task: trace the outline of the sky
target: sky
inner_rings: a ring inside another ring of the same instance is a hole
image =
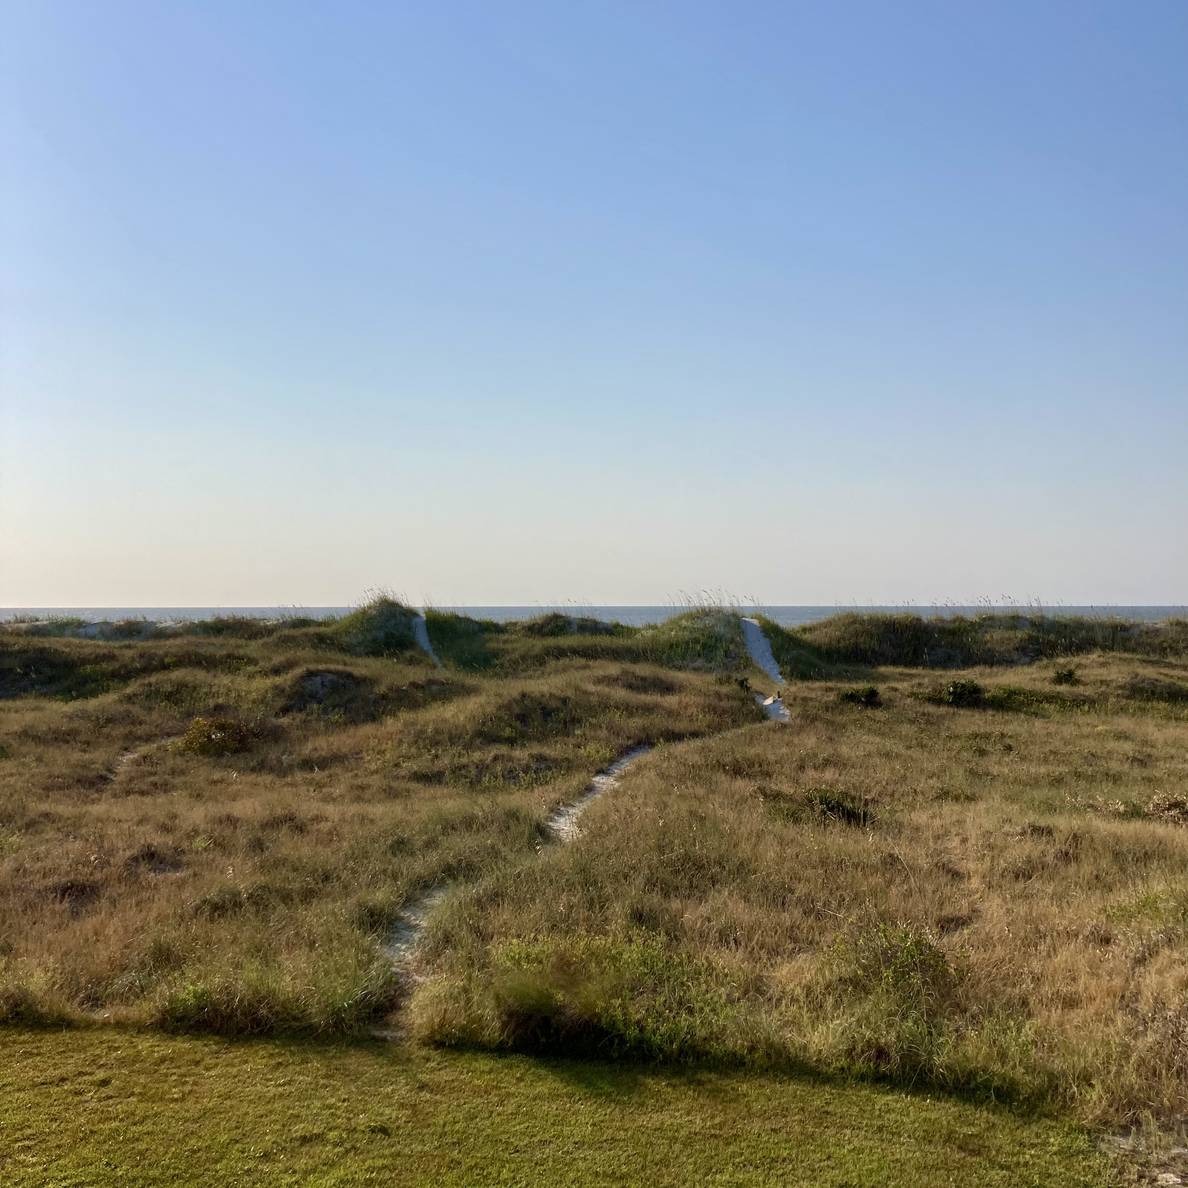
[[[180,2],[0,0],[0,606],[346,605],[376,587],[437,604],[658,603],[707,587],[776,605],[1014,599],[1097,604],[1188,603],[1188,6],[1179,0],[700,2]]]

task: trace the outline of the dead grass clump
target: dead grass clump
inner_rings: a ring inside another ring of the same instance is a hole
[[[1146,816],[1168,823],[1180,825],[1188,824],[1188,795],[1182,794],[1160,792],[1155,794],[1147,804],[1144,811]]]

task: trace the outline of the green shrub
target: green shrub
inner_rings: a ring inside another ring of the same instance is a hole
[[[967,679],[960,679],[948,683],[944,688],[940,696],[942,703],[950,706],[962,708],[973,708],[982,706],[985,701],[985,690],[978,682]]]
[[[952,1076],[948,1067],[950,1050],[960,1012],[958,972],[931,936],[912,926],[881,923],[840,937],[826,963],[823,1008],[845,1020],[835,1035],[835,1050],[846,1068],[859,1073],[942,1082]]]
[[[352,1035],[393,1008],[399,996],[399,979],[389,963],[376,955],[372,946],[360,938],[343,942],[334,960],[317,967],[292,967],[261,960],[244,962],[232,971],[183,976],[164,988],[156,1003],[153,1022],[166,1030],[237,1036],[262,1035]]]
[[[1069,686],[1079,684],[1079,678],[1075,669],[1070,667],[1068,668],[1062,668],[1055,671],[1052,678],[1053,684],[1064,686]]]
[[[378,596],[336,622],[328,629],[331,637],[342,649],[356,655],[385,657],[397,655],[415,648],[414,626],[415,612],[390,597]]]
[[[574,616],[553,612],[530,619],[509,624],[508,629],[517,634],[533,637],[553,637],[575,635],[614,635],[626,633],[627,629],[621,624],[588,617]]]
[[[851,704],[866,708],[876,708],[882,705],[881,696],[876,686],[869,685],[863,687],[844,690],[839,695],[839,701],[845,704]]]
[[[505,633],[502,625],[490,620],[477,620],[462,615],[429,609],[425,614],[427,629],[435,651],[443,661],[471,671],[479,671],[489,668],[496,658],[489,647],[489,639]]]
[[[716,609],[699,609],[675,616],[658,625],[644,629],[639,636],[643,656],[655,662],[674,667],[714,671],[726,671],[740,667],[747,658],[740,618],[734,613]]]
[[[528,741],[537,741],[571,733],[585,717],[586,707],[571,696],[522,692],[498,705],[480,717],[475,727],[475,737],[487,743],[504,743],[512,746]]]
[[[691,956],[657,935],[638,934],[623,938],[581,935],[548,942],[513,941],[498,948],[488,990],[496,1023],[495,1046],[525,1050],[601,1057],[670,1060],[738,1057],[763,1043],[738,993],[723,970],[708,961]]]
[[[193,719],[176,745],[179,749],[190,753],[208,756],[223,756],[242,752],[250,748],[261,736],[260,728],[253,724],[229,717],[219,716],[208,717],[198,716]]]
[[[958,982],[956,972],[931,935],[914,926],[880,923],[842,937],[836,943],[834,965],[836,982],[857,995],[887,994],[912,1012],[934,1015],[952,1005]]]

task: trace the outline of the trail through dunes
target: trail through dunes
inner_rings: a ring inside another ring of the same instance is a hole
[[[773,654],[770,643],[760,624],[756,619],[743,617],[741,622],[745,644],[753,663],[781,687],[785,683]],[[757,694],[756,699],[769,717],[774,720],[789,721],[791,716],[778,692],[765,699]]]
[[[591,782],[577,798],[554,809],[546,819],[545,826],[552,840],[563,844],[572,841],[579,835],[579,819],[593,801],[617,785],[625,771],[653,749],[648,745],[639,745],[628,750],[592,778]],[[408,966],[423,935],[430,915],[457,885],[444,883],[432,886],[405,906],[387,938],[384,949],[392,961],[403,968]],[[757,620],[744,617],[741,621],[745,644],[751,659],[766,674],[782,687],[783,679],[767,638]],[[758,693],[755,698],[770,719],[782,721],[790,721],[790,715],[778,693],[765,699]],[[440,666],[441,662],[433,650],[424,616],[418,614],[414,620],[415,637],[419,647]]]
[[[417,646],[431,658],[437,667],[443,667],[442,662],[434,650],[428,632],[427,623],[423,613],[417,613],[413,619],[413,626],[414,638]]]
[[[579,833],[579,819],[594,800],[618,785],[623,774],[629,767],[651,751],[651,745],[641,745],[630,749],[594,776],[584,791],[574,800],[558,806],[546,817],[545,826],[554,841],[565,843],[575,840]],[[457,885],[446,883],[435,885],[405,906],[386,941],[383,949],[393,962],[403,966],[408,963],[423,935],[430,914]]]

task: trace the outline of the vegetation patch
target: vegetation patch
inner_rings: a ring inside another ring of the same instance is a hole
[[[1122,687],[1124,696],[1136,701],[1155,702],[1172,705],[1181,705],[1188,704],[1188,684],[1160,678],[1147,674],[1134,674],[1125,681]]]
[[[675,681],[658,673],[623,668],[616,672],[597,679],[595,683],[603,687],[623,689],[630,692],[643,695],[668,696],[676,693],[680,687]]]
[[[194,718],[176,744],[178,750],[211,758],[241,753],[251,748],[264,735],[260,724],[225,716],[199,716]]]
[[[589,707],[573,696],[522,692],[496,706],[479,718],[475,728],[475,736],[484,742],[511,745],[554,738],[574,731],[589,713]]]
[[[853,705],[865,708],[878,708],[883,704],[878,687],[871,685],[844,690],[838,694],[839,700],[844,704]]]
[[[484,671],[496,662],[496,655],[490,647],[490,639],[503,633],[503,626],[490,620],[476,620],[462,615],[429,609],[425,614],[427,629],[435,651],[443,662],[469,671]]]
[[[1153,796],[1146,806],[1145,815],[1167,823],[1179,825],[1188,824],[1188,793],[1167,793],[1161,792]]]
[[[677,1061],[733,1056],[747,1024],[725,972],[678,950],[658,936],[645,933],[618,938],[574,936],[560,942],[515,941],[503,944],[495,951],[488,993],[493,1031],[472,1039],[493,1042],[493,1046],[542,1053],[571,1053],[590,1057]],[[749,1040],[761,1047],[758,1031]]]
[[[620,624],[589,617],[575,616],[552,612],[531,619],[510,623],[506,629],[515,634],[538,638],[554,638],[564,636],[584,636],[621,635],[629,633],[629,629]]]
[[[640,631],[639,639],[644,656],[658,663],[676,667],[723,672],[739,668],[746,662],[746,652],[739,615],[727,611],[715,609],[698,609],[675,616],[660,624]]]
[[[413,623],[416,616],[415,612],[390,597],[378,596],[349,614],[334,622],[325,630],[332,641],[343,650],[358,656],[393,657],[416,649]]]
[[[967,679],[960,679],[949,682],[940,692],[937,699],[941,704],[958,708],[980,708],[986,703],[986,693],[982,685],[975,681]]]

